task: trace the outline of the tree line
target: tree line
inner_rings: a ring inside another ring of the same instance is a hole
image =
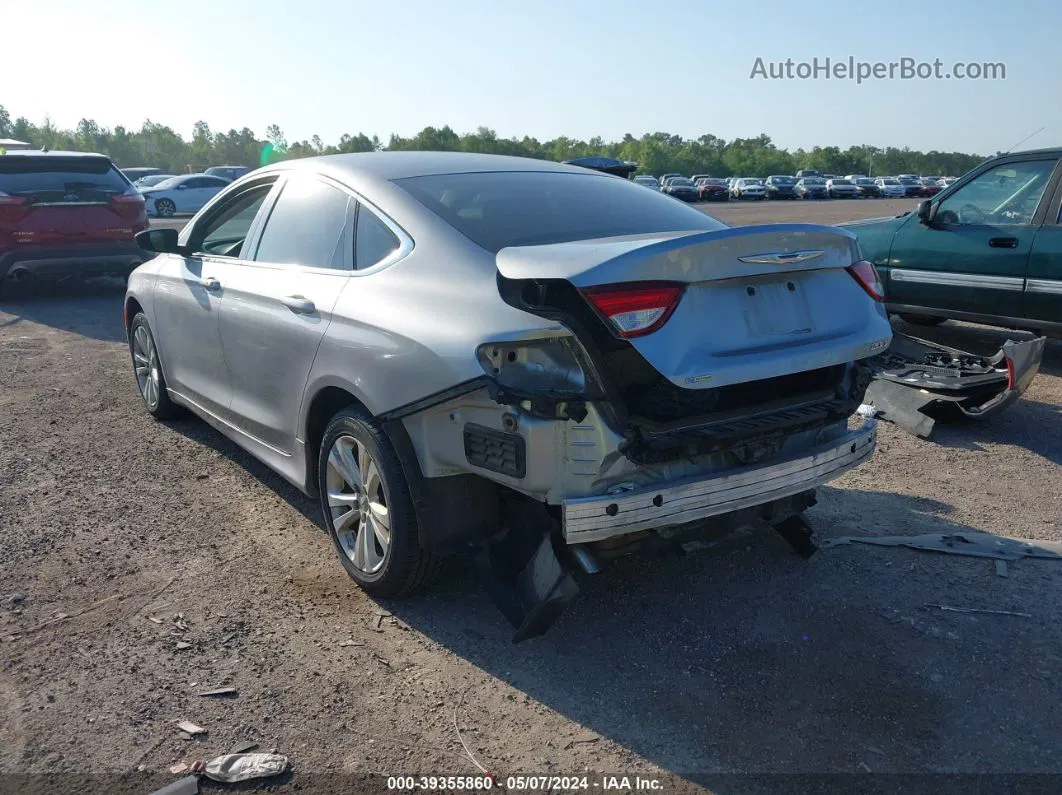
[[[693,139],[663,132],[649,133],[637,138],[627,133],[620,141],[607,142],[597,136],[585,141],[562,136],[543,142],[533,137],[503,138],[485,126],[461,135],[448,126],[427,127],[412,137],[393,135],[385,142],[375,136],[344,134],[337,143],[327,145],[318,137],[289,143],[278,125],[270,125],[261,139],[249,128],[213,131],[205,121],[195,123],[189,140],[167,126],[147,119],[138,131],[119,126],[107,128],[90,119],[82,119],[74,130],[57,128],[47,117],[39,126],[20,116],[14,119],[0,104],[0,138],[12,138],[53,150],[95,151],[108,155],[119,167],[152,166],[170,173],[198,172],[211,165],[240,165],[254,167],[278,160],[325,154],[387,150],[457,151],[511,155],[558,161],[598,155],[639,163],[639,173],[659,175],[669,172],[718,176],[762,176],[794,173],[799,169],[814,168],[824,173],[889,175],[905,173],[959,176],[985,159],[981,155],[890,147],[853,146],[846,149],[830,146],[788,150],[777,147],[768,135],[727,140],[708,134]]]

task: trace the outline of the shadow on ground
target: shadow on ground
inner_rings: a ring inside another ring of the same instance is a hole
[[[614,562],[601,574],[581,580],[582,592],[547,635],[517,646],[509,643],[512,631],[473,578],[467,561],[457,559],[426,596],[386,604],[399,619],[450,651],[576,723],[679,776],[721,792],[778,791],[769,781],[762,789],[743,779],[717,778],[724,773],[923,772],[1062,771],[1062,751],[1054,741],[1062,730],[1062,718],[1053,711],[1030,715],[1024,704],[1058,702],[1062,679],[1057,594],[1062,567],[1040,561],[1022,561],[1022,577],[998,578],[987,561],[854,545],[821,552],[807,562],[795,555],[781,538],[770,532],[729,539],[703,552],[671,557],[627,557]],[[824,536],[971,531],[978,529],[947,520],[948,503],[881,492],[823,488],[809,518]],[[222,452],[315,522],[316,505],[198,419],[171,423],[173,430]],[[926,605],[951,603],[1024,611],[1037,604],[1036,620],[945,613]],[[486,764],[500,774],[498,761],[489,759],[489,721],[479,737]],[[474,687],[465,708],[475,709]]]
[[[1030,637],[1028,624],[983,621],[926,609],[925,605],[970,600],[955,595],[955,584],[971,579],[984,587],[983,604],[998,600],[1013,609],[1017,588],[995,577],[988,562],[862,547],[823,551],[805,563],[773,532],[679,558],[659,559],[625,558],[584,584],[583,591],[548,635],[515,647],[507,643],[510,631],[470,580],[452,578],[422,601],[388,605],[397,616],[450,650],[576,722],[679,775],[718,788],[709,774],[731,772],[860,772],[865,764],[876,771],[925,771],[939,769],[942,757],[952,770],[1027,770],[1062,765],[1062,753],[1053,750],[1047,758],[1031,753],[1023,738],[1001,734],[987,753],[979,737],[1005,723],[1028,723],[1014,696],[1028,686],[1051,698],[1056,685],[994,669],[1021,647],[1033,643],[1046,649],[1060,637],[1057,629]],[[894,494],[823,488],[822,497],[837,518],[856,505],[862,514],[858,529],[825,528],[827,535],[957,532],[975,529],[939,517],[950,506]],[[1043,741],[1061,726],[1055,716],[1039,716]],[[1052,670],[1059,671],[1059,657],[1052,652]],[[976,683],[995,681],[991,693]],[[1042,600],[1026,583],[1030,599]]]
[[[4,285],[4,294],[0,298],[0,330],[18,334],[19,325],[27,321],[103,341],[126,341],[122,312],[125,284],[124,279],[99,278],[85,281],[69,280],[58,282],[29,282],[12,286]]]

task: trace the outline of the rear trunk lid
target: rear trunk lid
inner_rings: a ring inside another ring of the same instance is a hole
[[[684,291],[669,319],[658,330],[628,340],[647,362],[673,384],[688,389],[707,389],[829,367],[873,356],[887,346],[892,334],[883,308],[872,301],[846,268],[859,259],[855,236],[845,230],[813,225],[761,225],[704,232],[654,234],[502,249],[497,255],[497,268],[503,277],[514,280],[565,280],[581,291],[603,286],[636,282],[668,282],[680,284]]]

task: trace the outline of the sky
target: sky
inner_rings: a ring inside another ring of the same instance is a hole
[[[0,77],[0,101],[11,115],[73,128],[82,117],[137,130],[147,117],[189,137],[194,122],[205,119],[214,131],[247,126],[260,136],[275,122],[291,142],[319,135],[327,145],[346,133],[411,135],[428,125],[467,132],[486,125],[503,137],[618,139],[660,130],[693,138],[708,133],[727,139],[768,134],[779,147],[874,145],[992,154],[1045,126],[1023,148],[1061,145],[1062,5],[1058,0],[783,1],[651,0],[508,2],[504,0],[181,0],[175,3],[120,0],[8,0],[0,18],[4,69]],[[941,61],[945,73],[957,62],[1002,62],[1007,70],[1005,80],[909,80],[767,79],[750,77],[757,62],[809,61]]]

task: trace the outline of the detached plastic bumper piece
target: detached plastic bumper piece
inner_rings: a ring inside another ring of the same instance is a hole
[[[1039,369],[1047,338],[1039,338],[1025,342],[1008,341],[994,356],[985,357],[896,333],[889,348],[873,360],[874,378],[866,393],[865,402],[874,406],[880,418],[893,423],[915,436],[926,439],[931,438],[936,422],[947,416],[940,410],[950,405],[969,418],[986,419],[1002,411],[1019,399],[1034,379]]]

